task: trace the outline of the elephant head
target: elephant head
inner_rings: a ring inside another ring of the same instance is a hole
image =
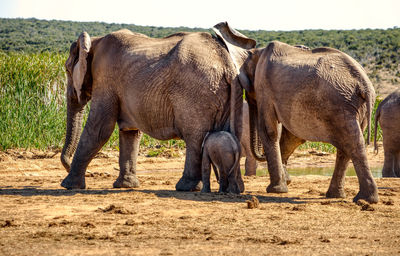
[[[90,69],[91,65],[90,61],[92,57],[90,54],[91,44],[92,44],[91,39],[87,33],[83,32],[79,37],[77,41],[72,44],[70,48],[70,53],[65,65],[67,76],[67,88],[66,92],[67,106],[67,125],[65,141],[61,156],[61,162],[69,173],[70,168],[71,158],[77,147],[82,127],[84,108],[86,104],[91,98],[92,79]]]
[[[257,116],[258,114],[255,95],[253,86],[254,82],[255,71],[261,50],[255,48],[256,44],[256,41],[245,36],[229,26],[227,22],[222,22],[214,26],[213,30],[217,35],[225,44],[238,72],[238,76],[241,86],[246,90],[246,100],[248,101],[250,122],[250,134],[251,150],[255,158],[259,161],[266,161],[262,144],[257,131],[258,121]]]

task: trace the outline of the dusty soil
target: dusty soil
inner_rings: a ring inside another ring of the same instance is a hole
[[[207,194],[196,192],[176,192],[174,187],[181,175],[183,167],[183,158],[147,158],[141,155],[138,162],[138,175],[142,187],[135,189],[112,189],[112,184],[118,174],[118,153],[110,151],[101,153],[99,157],[93,160],[86,175],[88,189],[66,191],[59,186],[66,173],[59,160],[59,153],[14,150],[0,154],[0,255],[7,255],[230,255],[234,254],[245,255],[393,255],[400,254],[400,179],[388,178],[377,178],[380,200],[378,204],[371,205],[364,203],[356,204],[351,201],[358,190],[357,177],[346,177],[347,198],[343,199],[325,199],[324,194],[328,188],[330,177],[322,176],[295,176],[287,194],[267,194],[265,190],[269,178],[265,176],[244,177],[246,191],[241,195],[219,194],[215,192],[218,187],[214,177],[211,185],[214,192]],[[334,156],[316,152],[298,152],[291,158],[291,166],[334,166]],[[372,166],[382,166],[382,151],[376,156],[372,154],[372,148],[368,148],[369,159]]]

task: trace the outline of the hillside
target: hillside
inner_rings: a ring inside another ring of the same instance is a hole
[[[244,34],[256,40],[258,47],[262,47],[272,40],[277,40],[291,44],[303,44],[312,48],[324,46],[336,48],[349,54],[365,67],[379,94],[385,96],[399,86],[400,78],[400,28],[396,28],[384,30],[380,29],[352,30],[314,30],[292,31],[240,31]],[[92,36],[100,36],[116,30],[124,28],[153,37],[161,37],[181,31],[210,31],[205,29],[181,27],[177,28],[170,28],[109,23],[91,22],[81,22],[28,19],[2,19],[0,21],[0,50],[5,52],[20,51],[28,53],[48,51],[64,53],[68,51],[70,45],[79,35],[82,31],[86,31]]]
[[[193,29],[184,27],[176,28],[163,28],[148,26],[138,26],[134,25],[96,22],[78,22],[50,20],[52,21],[33,19],[8,19],[0,18],[0,49],[4,51],[13,51],[36,52],[48,51],[55,52],[67,52],[71,43],[76,39],[82,31],[86,31],[92,36],[101,36],[114,31],[125,28],[137,32],[145,34],[152,37],[163,37],[181,31],[207,31],[203,29]]]

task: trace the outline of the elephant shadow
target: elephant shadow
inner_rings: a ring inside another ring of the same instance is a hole
[[[193,192],[183,192],[172,190],[135,190],[135,191],[144,193],[153,194],[161,198],[173,198],[181,200],[195,201],[204,202],[225,202],[242,203],[252,199],[253,196],[257,197],[260,203],[288,203],[296,205],[304,204],[317,201],[325,201],[323,197],[319,198],[310,198],[292,197],[270,196],[259,195],[249,194],[239,194],[223,193],[213,192],[209,193]]]
[[[137,193],[152,194],[160,198],[173,198],[181,200],[204,202],[215,202],[238,203],[243,203],[248,200],[252,200],[253,196],[257,197],[260,203],[287,203],[295,205],[298,205],[310,203],[324,203],[327,199],[323,197],[308,198],[300,197],[265,196],[264,195],[244,194],[216,193],[218,192],[205,193],[197,192],[184,192],[173,190],[156,190],[124,189],[75,189],[71,190],[59,189],[44,189],[39,186],[25,186],[21,188],[5,187],[0,187],[0,196],[9,195],[29,197],[40,196],[52,196],[56,197],[63,196],[73,196],[78,194],[83,195],[101,195],[120,194]],[[331,200],[330,203],[334,203]],[[341,202],[342,200],[337,201]]]
[[[0,196],[5,195],[13,195],[30,197],[35,196],[73,196],[77,194],[88,195],[100,195],[117,194],[134,192],[136,190],[132,189],[119,190],[113,189],[92,189],[94,190],[88,189],[75,189],[71,190],[59,189],[44,189],[39,186],[25,186],[22,188],[18,188],[6,187],[0,188]]]

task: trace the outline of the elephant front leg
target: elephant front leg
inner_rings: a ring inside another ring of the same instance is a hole
[[[113,108],[111,107],[105,109],[109,111],[104,111],[103,107],[99,108],[99,105],[93,102],[86,125],[79,141],[78,146],[71,164],[71,169],[66,178],[62,181],[61,186],[68,189],[83,189],[86,187],[85,180],[85,174],[87,166],[93,158],[107,141],[111,135],[115,126],[116,120],[116,113],[112,112]]]
[[[180,179],[176,185],[176,191],[198,191],[201,189],[200,182],[202,178],[201,171],[201,141],[193,145],[194,143],[187,142],[186,153],[185,165],[182,177]]]
[[[267,146],[263,148],[270,147],[268,148],[270,149],[266,150],[267,155],[268,169],[270,176],[270,183],[266,190],[267,190],[268,193],[284,193],[288,192],[288,189],[284,171],[282,163],[280,157],[279,149],[279,145],[276,141],[275,143],[267,143]]]
[[[345,175],[350,159],[342,150],[338,149],[337,152],[335,167],[333,175],[330,184],[329,188],[326,194],[326,197],[331,198],[345,198],[346,196],[344,189],[345,179]]]
[[[396,162],[396,158],[394,154],[389,149],[385,149],[384,152],[384,165],[382,171],[382,177],[396,177],[396,175],[394,171]]]
[[[246,156],[245,163],[245,176],[251,176],[256,175],[257,166],[258,166],[256,159],[251,156]]]
[[[268,169],[270,176],[270,184],[266,189],[268,193],[284,193],[288,192],[288,189],[281,157],[280,151],[278,123],[277,120],[272,118],[274,111],[270,111],[265,113],[258,118],[264,122],[260,122],[259,133],[263,142],[263,144],[267,159]]]
[[[139,130],[127,131],[119,131],[119,138],[120,152],[119,161],[120,171],[119,176],[112,186],[115,188],[135,188],[140,186],[139,181],[136,176],[136,165],[139,148],[141,138],[143,133]]]

